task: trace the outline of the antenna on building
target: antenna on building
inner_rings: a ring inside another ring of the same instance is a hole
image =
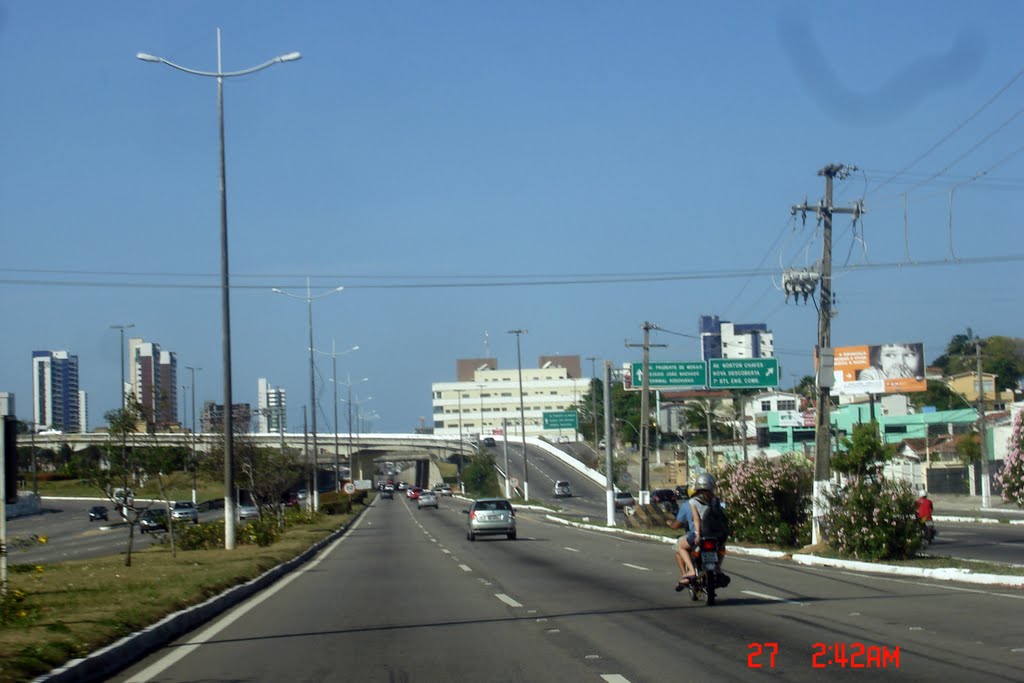
[[[485,349],[484,358],[490,358],[491,356],[490,346],[489,335],[488,331],[484,330],[484,351]]]

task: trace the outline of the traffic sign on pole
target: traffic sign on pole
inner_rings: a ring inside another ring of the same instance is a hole
[[[561,411],[557,412],[543,412],[543,429],[571,429],[576,430],[578,427],[578,416],[576,411]]]
[[[715,358],[709,360],[709,381],[708,385],[710,389],[751,389],[777,387],[779,383],[778,358],[730,359]]]
[[[702,361],[689,361],[685,362],[663,362],[649,363],[649,374],[648,381],[651,388],[659,389],[667,387],[704,387],[707,381],[706,364]],[[632,365],[632,389],[639,389],[643,382],[642,372],[643,364],[635,362]]]

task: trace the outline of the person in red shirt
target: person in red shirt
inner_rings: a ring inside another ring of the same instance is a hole
[[[915,502],[918,516],[922,523],[932,520],[933,510],[933,504],[928,497],[927,491],[922,491],[921,495]]]

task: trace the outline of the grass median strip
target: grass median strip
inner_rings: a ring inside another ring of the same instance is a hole
[[[279,564],[292,559],[348,522],[353,515],[322,516],[314,522],[287,527],[278,541],[271,546],[239,545],[234,549],[178,551],[176,559],[165,544],[132,553],[132,567],[125,567],[123,554],[49,565],[19,565],[11,556],[8,597],[0,604],[0,683],[29,680],[69,660],[80,657],[150,625],[169,614],[200,603],[232,587],[255,578]]]

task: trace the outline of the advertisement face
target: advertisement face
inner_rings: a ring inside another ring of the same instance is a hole
[[[835,383],[833,394],[877,394],[918,392],[927,390],[924,372],[924,352],[922,343],[897,343],[872,346],[839,347],[834,349],[834,361]]]

